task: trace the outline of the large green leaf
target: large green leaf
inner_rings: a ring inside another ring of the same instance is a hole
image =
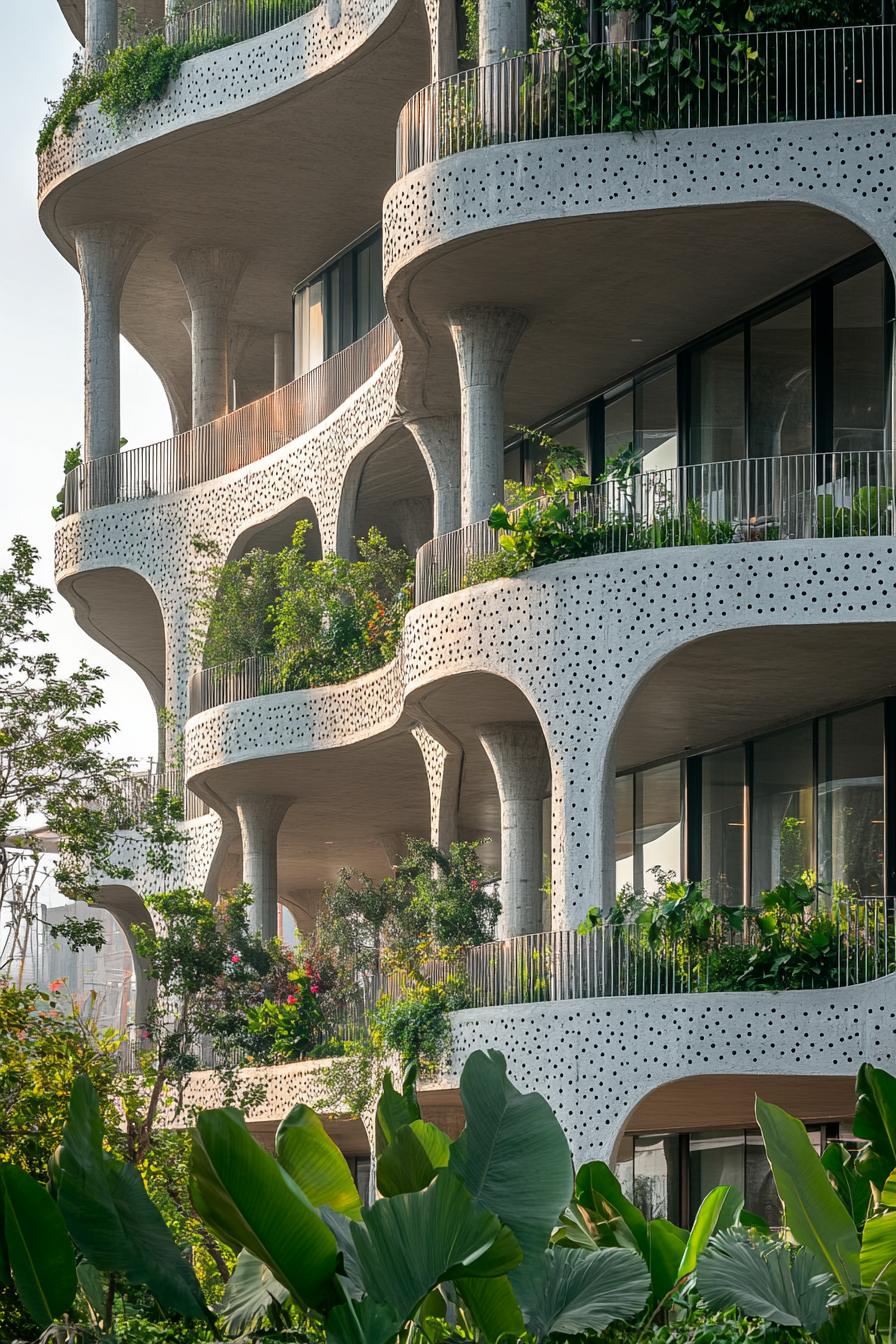
[[[266,1265],[299,1304],[319,1308],[331,1302],[338,1259],[337,1243],[331,1231],[289,1174],[254,1141],[239,1113],[226,1109],[201,1112],[194,1130],[191,1163],[191,1195],[197,1212],[231,1247],[246,1248]]]
[[[506,1334],[517,1340],[525,1333],[523,1317],[510,1281],[506,1276],[486,1278],[464,1278],[455,1280],[455,1286],[467,1309],[479,1335],[489,1342],[498,1340]]]
[[[624,1196],[618,1179],[603,1161],[593,1161],[582,1166],[576,1174],[575,1187],[576,1202],[586,1211],[595,1229],[595,1233],[600,1244],[626,1246],[638,1250],[645,1260],[649,1260],[650,1250],[647,1220],[641,1211]]]
[[[868,1219],[864,1224],[860,1254],[861,1278],[863,1286],[867,1288],[881,1288],[896,1296],[896,1213],[886,1213]]]
[[[405,1074],[402,1093],[397,1092],[393,1085],[391,1072],[386,1070],[383,1077],[381,1093],[377,1106],[375,1127],[377,1157],[394,1140],[400,1128],[421,1119],[421,1115],[414,1086],[416,1074],[410,1068]]]
[[[733,1227],[738,1223],[743,1206],[743,1196],[731,1186],[719,1186],[710,1191],[702,1201],[694,1220],[678,1270],[678,1277],[684,1277],[695,1269],[699,1255],[703,1252],[712,1236]]]
[[[896,1078],[884,1070],[865,1064],[860,1067],[856,1081],[857,1101],[853,1124],[853,1134],[868,1141],[869,1146],[858,1157],[857,1164],[859,1171],[881,1190],[890,1173],[896,1168]]]
[[[714,1236],[698,1261],[696,1275],[697,1288],[702,1298],[712,1309],[721,1310],[735,1307],[746,1314],[779,1324],[815,1331],[826,1321],[829,1278],[816,1258],[803,1248],[793,1249],[780,1241],[769,1241],[760,1247],[748,1242],[741,1233],[729,1231]]]
[[[403,1319],[409,1318],[429,1291],[442,1282],[459,1278],[503,1276],[521,1262],[521,1250],[512,1232],[491,1213],[476,1203],[458,1178],[443,1169],[425,1191],[384,1198],[362,1212],[363,1224],[353,1224],[351,1229],[365,1289],[377,1301],[388,1304]]]
[[[73,1084],[67,1119],[57,1157],[57,1202],[69,1234],[84,1258],[99,1271],[119,1273],[134,1285],[145,1285],[162,1307],[190,1319],[207,1318],[209,1314],[194,1271],[175,1242],[159,1210],[146,1193],[141,1176],[133,1165],[120,1161],[103,1150],[103,1125],[96,1092],[87,1077],[79,1076]]]
[[[857,1228],[861,1228],[868,1214],[871,1196],[871,1188],[869,1180],[857,1170],[853,1154],[841,1143],[832,1143],[827,1145],[822,1155],[821,1160],[833,1187],[850,1214]]]
[[[382,1153],[377,1162],[377,1187],[381,1195],[390,1196],[422,1190],[431,1182],[437,1170],[448,1165],[451,1145],[447,1136],[437,1127],[422,1120],[400,1127],[393,1140]]]
[[[289,1293],[274,1276],[268,1267],[244,1249],[239,1255],[232,1274],[226,1286],[219,1311],[232,1333],[237,1334],[250,1329],[263,1320],[273,1303],[282,1304],[289,1300]]]
[[[327,1344],[387,1344],[396,1337],[404,1322],[392,1308],[370,1298],[365,1298],[358,1301],[349,1298],[329,1312],[326,1322],[326,1334]]]
[[[654,1298],[660,1302],[675,1286],[681,1275],[680,1265],[686,1250],[688,1235],[684,1230],[664,1219],[652,1219],[647,1223],[648,1243],[647,1261]]]
[[[496,1051],[476,1051],[468,1057],[461,1076],[460,1089],[467,1125],[452,1147],[448,1169],[463,1181],[470,1193],[514,1232],[525,1255],[537,1255],[545,1246],[571,1196],[573,1184],[572,1166],[567,1140],[547,1101],[538,1094],[521,1094],[507,1078],[505,1058]]]
[[[22,1304],[38,1325],[45,1327],[56,1321],[71,1308],[78,1287],[74,1252],[59,1209],[45,1187],[17,1167],[5,1164],[0,1169],[0,1180],[2,1184],[5,1236],[13,1282]]]
[[[553,1335],[562,1337],[602,1330],[613,1321],[630,1319],[644,1309],[650,1292],[650,1278],[643,1260],[636,1252],[623,1248],[600,1248],[592,1252],[576,1248],[552,1247],[544,1252],[540,1262],[533,1262],[531,1272],[520,1276],[517,1291],[527,1328],[538,1341]]]
[[[858,1236],[852,1218],[829,1182],[827,1174],[801,1122],[773,1104],[757,1099],[756,1114],[788,1227],[794,1238],[816,1256],[835,1277],[847,1296],[858,1287],[860,1281]]]
[[[325,1205],[353,1219],[360,1218],[361,1198],[350,1169],[341,1151],[327,1133],[321,1120],[309,1107],[299,1103],[289,1112],[278,1128],[275,1145],[277,1159],[316,1209]]]

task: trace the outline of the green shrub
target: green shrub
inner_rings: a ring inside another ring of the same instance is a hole
[[[418,984],[409,986],[402,998],[395,1001],[383,998],[375,1011],[370,1022],[371,1040],[380,1051],[397,1053],[405,1066],[416,1061],[425,1068],[435,1068],[442,1060],[450,1043],[450,1025],[448,1013],[467,1007],[466,985],[460,977],[451,977],[438,985]]]
[[[48,110],[40,129],[36,153],[41,154],[49,148],[58,128],[66,135],[72,135],[82,108],[98,100],[101,111],[119,128],[128,115],[144,104],[161,98],[185,61],[204,53],[230,45],[233,39],[209,34],[201,39],[172,45],[158,32],[143,37],[132,45],[120,47],[111,53],[102,69],[86,69],[81,56],[76,56],[59,98],[48,102]]]

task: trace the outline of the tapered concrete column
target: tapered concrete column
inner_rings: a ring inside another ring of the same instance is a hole
[[[228,316],[247,261],[243,254],[226,248],[185,249],[172,257],[188,295],[191,308],[192,376],[192,414],[194,426],[204,424],[226,414],[229,403]]]
[[[118,46],[118,16],[119,0],[86,0],[85,17],[85,60],[88,67],[98,67],[103,66],[106,56]]]
[[[250,795],[238,800],[236,809],[241,832],[243,856],[243,882],[251,887],[253,900],[250,916],[250,926],[253,932],[259,932],[266,939],[276,936],[278,927],[277,912],[277,843],[280,826],[292,800],[275,796]]]
[[[526,51],[529,45],[526,24],[527,5],[524,0],[479,0],[479,62],[481,66],[493,64],[507,56]]]
[[[151,235],[142,227],[125,222],[108,223],[80,226],[73,231],[77,261],[84,300],[85,402],[84,455],[87,462],[119,452],[120,444],[120,304],[125,279],[137,255]]]
[[[258,329],[248,325],[230,323],[228,329],[228,374],[229,410],[234,410],[246,400],[240,389],[241,369],[243,359],[250,340],[258,334]]]
[[[422,724],[417,724],[411,731],[422,755],[427,775],[430,803],[430,843],[444,853],[458,837],[458,814],[461,770],[463,759],[462,744],[443,730],[432,726],[432,732]]]
[[[274,366],[273,385],[275,389],[286,385],[294,380],[294,364],[293,337],[291,332],[277,332],[274,336]]]
[[[433,536],[439,536],[460,528],[460,418],[455,416],[429,418],[408,422],[407,427],[417,443],[426,464],[433,490]]]
[[[494,504],[503,501],[504,463],[504,416],[503,393],[505,377],[514,351],[526,325],[526,318],[516,310],[486,306],[471,306],[448,314],[447,321],[457,357],[461,397],[460,469],[461,485],[461,526],[487,518]]]
[[[543,922],[542,875],[543,856],[542,819],[543,802],[550,791],[550,768],[542,731],[536,723],[514,722],[486,726],[479,731],[480,740],[494,771],[501,806],[501,872],[500,897],[502,908],[497,934],[500,939],[541,931]]]

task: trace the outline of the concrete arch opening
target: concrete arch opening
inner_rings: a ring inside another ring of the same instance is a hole
[[[649,1217],[664,1217],[684,1227],[691,1224],[702,1199],[717,1185],[731,1185],[744,1194],[746,1209],[774,1225],[780,1222],[781,1208],[755,1116],[756,1098],[775,1104],[802,1120],[817,1151],[822,1152],[829,1142],[851,1142],[855,1097],[854,1076],[781,1074],[740,1074],[687,1077],[663,1084],[644,1095],[629,1115],[614,1147],[612,1164],[627,1196]]]
[[[425,460],[412,435],[405,428],[399,428],[353,460],[346,473],[340,501],[337,548],[342,555],[355,555],[355,539],[366,536],[372,526],[384,534],[392,546],[402,546],[412,554],[433,535],[433,486]]]
[[[322,554],[320,528],[316,512],[309,499],[299,499],[272,517],[251,525],[242,532],[230,551],[229,560],[238,560],[254,549],[274,553],[289,545],[297,524],[303,520],[311,525],[306,532],[305,553],[310,560],[320,559]]]
[[[892,891],[894,797],[887,780],[896,648],[896,623],[765,626],[733,629],[691,641],[659,661],[630,693],[617,724],[606,763],[606,809],[598,824],[613,851],[605,868],[610,894],[627,884],[649,890],[654,867],[704,882],[712,898],[726,904],[749,903],[778,883],[811,871],[823,887],[875,898]]]
[[[111,884],[102,886],[97,891],[92,904],[109,912],[121,929],[130,950],[133,967],[133,998],[130,1019],[138,1029],[146,1023],[148,1015],[156,1001],[157,993],[156,983],[151,977],[146,963],[136,952],[134,925],[151,931],[153,927],[151,916],[143,900],[133,888],[123,885]]]

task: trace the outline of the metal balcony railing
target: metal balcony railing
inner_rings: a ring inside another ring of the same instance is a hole
[[[755,921],[746,921],[741,930],[734,930],[718,916],[705,941],[664,939],[656,946],[650,945],[645,927],[638,923],[609,924],[583,936],[572,930],[543,932],[467,948],[451,961],[432,961],[422,968],[423,981],[433,986],[450,980],[463,1007],[475,1009],[584,999],[733,992],[731,960],[717,954],[733,947],[761,949],[763,937]],[[775,991],[845,989],[896,973],[896,897],[845,897],[805,913],[825,915],[829,923],[826,951],[819,951],[811,970],[775,985]],[[368,1016],[384,996],[394,1001],[406,995],[410,982],[406,974],[367,974],[358,977],[357,993],[350,1002],[340,1002],[337,1027],[331,1024],[320,1032],[320,1043],[332,1038],[352,1040],[363,1036]],[[194,1049],[200,1067],[243,1064],[261,1065],[272,1062],[239,1048],[218,1055],[207,1041],[200,1041]],[[132,1072],[142,1041],[136,1028],[119,1052],[119,1068]],[[794,920],[794,938],[800,923]]]
[[[289,384],[214,421],[155,444],[99,458],[76,467],[66,475],[64,497],[65,516],[102,506],[177,492],[211,480],[266,457],[322,422],[374,375],[398,343],[392,322],[387,317],[366,335]]]
[[[208,0],[202,4],[166,17],[164,29],[166,41],[171,44],[198,43],[230,38],[237,42],[264,34],[308,13],[322,3],[322,0]]]
[[[637,474],[624,481],[600,481],[572,498],[570,508],[576,522],[578,555],[613,554],[646,549],[796,539],[893,535],[894,523],[891,456],[881,451],[845,451],[705,463]],[[415,602],[420,604],[457,591],[486,576],[471,572],[471,567],[500,551],[500,533],[483,521],[430,540],[416,552]]]
[[[397,138],[397,177],[465,150],[510,143],[603,132],[689,129],[886,115],[896,112],[896,28],[891,24],[695,36],[547,50],[515,57],[450,76],[414,94],[400,114]]]
[[[183,800],[184,820],[191,820],[207,814],[209,810],[208,805],[185,787],[183,773],[179,768],[169,770],[136,772],[125,782],[124,799],[130,822],[135,826],[141,825],[145,819],[148,806],[162,789]]]
[[[238,701],[305,688],[296,685],[291,678],[289,665],[275,656],[259,656],[201,669],[191,676],[189,684],[189,712],[191,716],[206,710]],[[392,662],[374,671],[382,671],[386,680],[380,688],[384,700],[388,700],[390,690],[399,691],[402,675],[402,649],[400,645]]]

